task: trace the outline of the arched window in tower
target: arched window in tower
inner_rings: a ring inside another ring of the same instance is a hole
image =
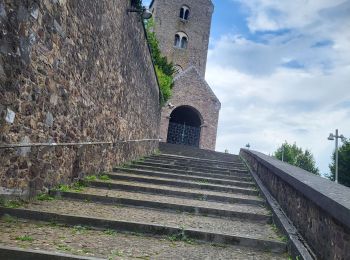
[[[184,5],[184,6],[181,7],[180,12],[180,18],[184,20],[188,20],[189,19],[190,11],[189,7]]]
[[[181,43],[180,44],[181,40],[179,34],[177,34],[175,35],[174,46],[179,47]]]
[[[174,43],[174,47],[180,48],[182,49],[186,49],[188,45],[188,36],[183,32],[178,32],[177,34],[176,32]]]
[[[187,37],[183,36],[185,37],[182,37],[181,42],[181,48],[183,49],[187,49],[188,40]]]
[[[175,76],[182,72],[183,70],[183,69],[180,65],[176,64],[175,66],[174,64],[174,76]]]

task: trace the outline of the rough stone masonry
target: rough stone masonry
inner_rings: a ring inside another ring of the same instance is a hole
[[[157,138],[160,114],[159,99],[159,91],[141,19],[136,13],[127,13],[126,9],[130,7],[130,1],[120,0],[77,0],[73,1],[59,0],[0,0],[0,144],[27,143],[106,141],[151,138]],[[26,196],[61,183],[67,183],[84,174],[104,171],[121,162],[150,153],[158,146],[157,142],[142,143],[113,146],[84,146],[45,148],[0,149],[0,193],[6,193]]]

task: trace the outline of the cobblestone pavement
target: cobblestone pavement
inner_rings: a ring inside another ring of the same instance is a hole
[[[171,203],[191,206],[230,210],[235,211],[270,215],[269,211],[263,206],[247,205],[236,203],[221,203],[217,202],[196,200],[190,199],[186,199],[174,197],[169,197],[153,194],[137,193],[133,192],[113,190],[109,190],[93,188],[88,187],[83,190],[82,194],[89,194],[103,196],[107,197],[126,198],[141,200],[147,200],[157,202]]]
[[[207,195],[214,195],[227,197],[234,198],[250,199],[259,200],[263,200],[257,196],[251,195],[247,195],[235,193],[231,193],[216,191],[188,188],[177,187],[165,185],[161,185],[145,183],[136,182],[132,181],[127,181],[111,180],[107,182],[109,183],[124,184],[130,185],[134,185],[135,187],[135,191],[137,191],[137,187],[147,187],[152,188],[169,190],[187,192],[198,194],[199,198],[202,194]]]
[[[169,226],[202,230],[210,232],[215,232],[215,231],[226,234],[238,235],[242,234],[246,237],[258,238],[279,239],[279,237],[270,225],[262,224],[251,222],[225,219],[212,217],[198,216],[186,213],[177,213],[155,210],[144,208],[125,207],[120,205],[105,205],[97,203],[63,200],[55,200],[53,201],[38,201],[25,206],[27,208],[34,210],[45,212],[50,212],[80,216],[102,218],[110,220],[117,219],[115,220],[147,223],[164,225]]]
[[[268,252],[283,252],[286,248],[285,241],[274,225],[266,223],[270,213],[264,205],[264,200],[258,196],[248,195],[232,192],[225,192],[219,187],[236,187],[232,185],[214,185],[207,179],[198,177],[198,181],[194,182],[211,185],[220,189],[216,191],[207,190],[200,187],[186,188],[180,186],[160,185],[155,182],[162,179],[187,183],[194,183],[187,180],[165,178],[145,176],[138,172],[126,172],[113,174],[134,177],[145,177],[149,183],[123,180],[112,180],[107,177],[101,180],[98,176],[90,179],[85,183],[92,184],[77,190],[67,187],[58,189],[64,197],[52,198],[48,196],[34,200],[29,203],[15,206],[27,210],[28,216],[20,215],[27,220],[15,218],[16,208],[6,215],[6,209],[1,212],[0,228],[1,230],[0,245],[70,254],[74,255],[102,257],[108,259],[244,259],[253,260],[288,259],[287,253],[274,254]],[[122,229],[126,230],[138,230],[138,233],[121,232],[117,230],[103,230],[98,222],[87,226],[68,226],[70,218],[65,217],[52,219],[52,223],[39,222],[35,212],[44,212],[73,217],[76,216],[83,217],[78,220],[88,222],[93,218],[99,219],[105,223],[109,221],[122,221],[134,227],[136,223],[143,226],[158,225],[162,227],[163,236],[152,236],[152,229]],[[182,206],[197,208],[200,207],[218,211],[210,216],[181,212]],[[209,194],[232,199],[257,201],[256,205],[241,201],[234,203],[224,203],[218,198],[207,201]],[[139,206],[123,205],[116,204],[111,202],[113,198],[121,198],[138,200]],[[152,208],[151,202],[174,204],[174,210],[163,208]],[[172,196],[162,195],[166,191],[174,191],[188,194],[192,197],[185,198],[180,194]],[[202,241],[194,240],[194,234],[185,230],[195,230],[203,234]],[[222,238],[228,235],[235,238],[231,242],[236,244],[243,243],[245,247],[234,246]],[[229,218],[222,215],[222,210],[235,212],[235,218]],[[179,163],[191,165],[191,159],[178,158],[174,157]],[[207,241],[214,241],[209,237],[213,237],[222,244],[213,244]],[[154,188],[147,193],[141,192],[142,188]],[[249,216],[258,217],[254,220],[241,213],[249,213]],[[124,185],[124,188],[113,188],[115,184]],[[169,165],[169,169],[177,169],[177,165]],[[174,233],[173,228],[180,230],[182,234]],[[218,162],[213,162],[213,167],[217,167]],[[105,200],[109,199],[108,203],[97,202]],[[225,176],[221,175],[219,179],[225,180]],[[101,184],[99,188],[92,186]],[[148,232],[147,236],[141,232]],[[243,182],[247,183],[246,178]]]
[[[18,220],[12,218],[4,217],[0,220],[0,229],[1,231],[0,244],[28,249],[33,249],[51,251],[79,255],[101,257],[111,259],[196,259],[200,260],[209,259],[266,260],[274,260],[287,259],[286,255],[278,255],[270,253],[259,252],[245,248],[239,247],[216,244],[201,243],[190,241],[172,241],[171,237],[162,238],[156,237],[149,237],[138,234],[130,234],[120,233],[110,230],[97,231],[84,228],[78,226],[71,228],[63,226],[41,222]],[[18,239],[27,236],[27,241],[22,241]]]

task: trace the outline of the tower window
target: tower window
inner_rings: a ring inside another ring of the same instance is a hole
[[[174,43],[174,47],[185,49],[187,49],[188,43],[188,38],[186,34],[182,32],[178,32],[177,34],[176,32]]]
[[[189,7],[187,6],[182,6],[180,10],[180,15],[179,17],[184,20],[188,20],[189,19],[190,11]]]

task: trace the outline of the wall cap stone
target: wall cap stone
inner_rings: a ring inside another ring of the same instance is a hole
[[[350,188],[333,182],[294,166],[288,164],[259,152],[245,149],[240,150],[241,155],[245,153],[250,156],[269,169],[276,175],[317,205],[335,219],[339,221],[348,228],[350,228]]]

